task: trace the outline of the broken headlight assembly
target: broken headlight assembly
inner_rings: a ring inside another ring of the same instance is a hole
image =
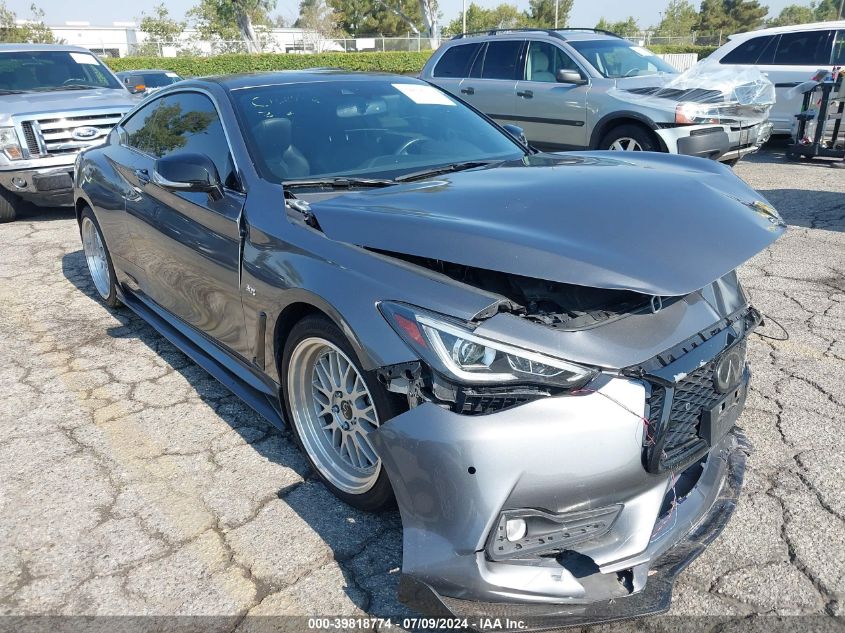
[[[532,384],[571,390],[581,387],[597,376],[597,370],[477,335],[465,325],[442,316],[405,304],[383,302],[378,305],[382,313],[401,338],[433,369],[447,378],[459,384],[484,385]]]

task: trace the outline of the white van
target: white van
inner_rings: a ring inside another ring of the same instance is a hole
[[[731,36],[730,40],[709,57],[725,65],[757,66],[774,83],[777,91],[777,102],[771,111],[769,117],[774,126],[773,133],[778,134],[789,134],[796,114],[801,110],[801,96],[787,99],[787,90],[809,79],[820,68],[845,65],[845,21],[832,21],[766,29]]]

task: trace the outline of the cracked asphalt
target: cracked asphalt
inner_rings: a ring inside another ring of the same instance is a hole
[[[256,631],[268,615],[413,615],[395,599],[401,561],[401,528],[398,514],[367,515],[339,503],[309,471],[288,434],[269,425],[127,309],[111,312],[97,300],[86,269],[76,225],[68,210],[40,210],[12,224],[0,225],[0,616],[88,615],[219,616],[203,621],[201,631]],[[678,578],[671,615],[739,616],[753,622],[770,615],[845,615],[845,173],[816,163],[788,163],[777,146],[740,164],[736,172],[771,200],[791,226],[783,239],[741,268],[741,278],[755,305],[770,319],[761,332],[779,338],[778,322],[790,333],[787,342],[752,336],[749,347],[754,380],[741,422],[754,447],[740,504],[722,536]],[[0,618],[0,630],[60,630],[54,621]],[[657,617],[636,626],[659,631],[678,619]],[[182,630],[183,619],[158,619],[156,631]]]

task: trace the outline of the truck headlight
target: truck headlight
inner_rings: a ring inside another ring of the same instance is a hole
[[[0,150],[11,160],[18,160],[24,158],[15,129],[12,127],[2,127],[0,130]]]
[[[476,335],[463,324],[410,305],[388,302],[378,304],[381,312],[403,340],[427,363],[434,369],[457,382],[465,384],[503,384],[512,383],[550,385],[568,389],[575,389],[587,383],[597,374],[597,370],[581,366],[571,362]]]

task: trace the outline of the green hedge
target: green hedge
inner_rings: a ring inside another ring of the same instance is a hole
[[[715,46],[687,45],[657,44],[647,46],[647,48],[656,54],[674,54],[697,53],[701,59],[710,55],[719,47]]]
[[[213,75],[255,71],[267,71],[310,68],[317,67],[335,67],[359,71],[380,71],[401,74],[416,73],[420,71],[431,53],[430,51],[422,52],[386,52],[299,54],[228,54],[206,57],[181,56],[177,57],[139,57],[109,58],[104,61],[115,71],[152,68],[170,70],[184,77]]]

